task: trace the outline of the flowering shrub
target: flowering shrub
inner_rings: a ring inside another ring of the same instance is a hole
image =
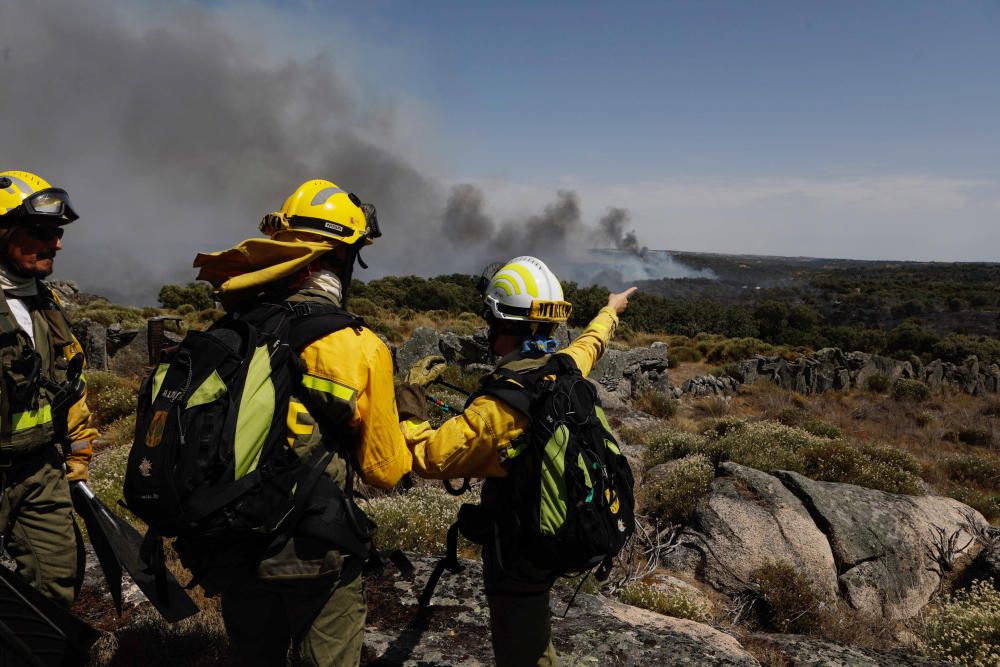
[[[702,622],[708,619],[710,615],[710,608],[704,600],[684,590],[677,588],[665,591],[645,583],[635,582],[623,587],[618,594],[619,599],[627,604],[646,609],[665,615]]]
[[[99,426],[111,423],[134,412],[136,408],[138,389],[136,385],[113,374],[99,371],[87,371],[86,375],[87,387],[87,402],[95,420]]]
[[[690,454],[702,451],[706,444],[706,439],[701,436],[671,429],[667,429],[648,436],[648,443],[643,453],[643,468],[647,469],[659,464],[684,457]]]
[[[921,643],[925,651],[933,657],[964,667],[981,667],[1000,664],[1000,592],[987,581],[975,581],[969,589],[956,592],[939,607],[926,615],[921,630]]]
[[[439,487],[424,486],[411,489],[406,494],[390,495],[372,499],[361,507],[377,525],[375,540],[379,549],[397,549],[431,555],[442,555],[445,549],[447,530],[456,519],[460,505],[464,502],[475,503],[478,499],[472,493],[459,497],[451,496]]]
[[[714,468],[708,458],[700,454],[693,454],[667,464],[664,473],[642,489],[642,503],[645,510],[657,517],[673,523],[682,523],[689,519],[693,514],[698,502],[707,494],[714,476]]]
[[[772,421],[750,422],[727,418],[713,421],[701,436],[668,430],[651,437],[643,456],[643,464],[647,469],[657,464],[695,454],[702,454],[714,465],[729,461],[766,471],[781,469],[795,471],[817,480],[848,483],[889,492],[918,495],[923,492],[920,463],[911,455],[895,448],[869,445],[856,445],[839,438],[813,434],[801,428]],[[970,470],[970,475],[982,472]]]

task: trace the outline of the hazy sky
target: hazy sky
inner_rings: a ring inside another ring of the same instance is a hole
[[[84,217],[68,238],[59,272],[97,286],[148,283],[189,277],[193,251],[219,248],[255,234],[256,221],[306,178],[328,177],[376,202],[387,237],[368,254],[377,272],[467,270],[497,247],[518,252],[551,244],[586,245],[611,206],[627,209],[625,226],[652,248],[865,258],[998,261],[1000,226],[1000,1],[980,2],[502,2],[132,2],[53,0],[0,0],[0,57],[5,73],[0,90],[0,168],[32,168],[69,189]],[[440,239],[458,211],[485,230],[470,252]],[[532,229],[557,230],[544,239]]]

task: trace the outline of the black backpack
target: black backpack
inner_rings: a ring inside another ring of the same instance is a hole
[[[242,574],[282,547],[307,514],[321,514],[326,535],[343,551],[364,558],[369,552],[372,525],[353,502],[349,475],[346,494],[323,472],[335,451],[319,445],[300,458],[287,441],[286,422],[289,400],[301,383],[298,353],[310,343],[336,330],[364,325],[361,319],[331,304],[289,303],[259,305],[248,311],[225,316],[205,332],[189,332],[174,352],[154,370],[140,389],[135,437],[125,472],[124,496],[127,507],[149,525],[144,547],[147,560],[156,568],[162,557],[161,537],[176,537],[175,548],[198,582],[210,572],[218,585],[225,577]],[[321,423],[325,443],[346,425]]]
[[[421,596],[421,605],[428,605],[441,570],[457,571],[457,533],[478,544],[492,543],[502,569],[523,557],[536,568],[560,577],[597,569],[596,576],[605,580],[617,555],[635,530],[632,471],[610,428],[594,386],[584,378],[570,356],[556,353],[540,368],[520,373],[501,368],[486,378],[466,406],[481,395],[494,397],[530,418],[529,426],[505,464],[508,476],[488,479],[484,485],[481,505],[462,505],[457,522],[449,532],[448,555],[442,560]]]

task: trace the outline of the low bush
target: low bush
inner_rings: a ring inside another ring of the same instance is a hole
[[[987,581],[975,581],[969,589],[959,591],[950,596],[941,606],[925,615],[920,632],[921,643],[926,653],[933,657],[955,665],[974,667],[1000,664],[1000,591]]]
[[[648,469],[658,464],[669,462],[703,450],[707,441],[704,437],[672,429],[666,429],[650,435],[647,446],[643,452],[642,464],[644,469]]]
[[[807,634],[816,631],[820,624],[824,605],[822,600],[810,580],[791,565],[785,562],[768,562],[754,569],[750,574],[750,582],[756,589],[763,607],[759,610],[761,620],[766,627],[782,633]]]
[[[818,443],[802,448],[799,453],[802,460],[802,472],[807,476],[818,480],[847,483],[888,492],[911,495],[920,495],[923,491],[920,475],[911,471],[920,464],[911,456],[899,450],[866,446],[855,447],[840,441],[829,440],[824,443]]]
[[[968,445],[980,447],[991,447],[993,444],[993,438],[992,433],[989,429],[983,428],[963,428],[958,430],[957,437],[958,441]]]
[[[708,458],[699,454],[693,454],[665,464],[665,470],[651,482],[642,486],[641,499],[644,510],[656,517],[670,523],[685,523],[692,517],[699,501],[708,494],[714,475],[714,468]]]
[[[136,382],[123,379],[113,374],[100,371],[88,371],[86,375],[87,385],[87,402],[96,423],[99,428],[111,423],[134,412],[136,408],[138,387]]]
[[[951,480],[960,483],[970,483],[983,486],[995,486],[1000,478],[1000,460],[993,456],[981,455],[957,455],[945,459],[941,464]]]
[[[637,397],[633,404],[634,408],[659,419],[669,419],[675,416],[679,405],[678,401],[669,396],[662,391],[649,389],[643,392]]]
[[[710,610],[707,604],[703,600],[687,591],[677,588],[665,591],[645,583],[635,582],[623,587],[618,594],[619,599],[627,604],[646,609],[664,615],[701,622],[707,620],[710,614]]]
[[[930,388],[925,384],[917,380],[901,378],[895,381],[892,386],[892,394],[893,398],[899,401],[920,402],[927,401],[930,397]]]
[[[801,408],[788,408],[779,412],[778,421],[787,426],[791,426],[800,428],[814,435],[833,439],[840,438],[842,434],[839,428],[824,421],[810,412]]]
[[[146,318],[141,309],[123,306],[113,305],[102,299],[91,303],[74,311],[72,321],[77,322],[87,319],[97,324],[108,326],[119,323],[124,329],[140,328],[146,325]]]
[[[889,378],[882,374],[875,374],[868,377],[865,383],[866,388],[870,391],[877,393],[886,393],[889,389],[891,384]]]
[[[138,526],[141,522],[129,513],[118,510],[118,502],[122,497],[123,482],[135,426],[135,415],[130,415],[110,425],[102,436],[103,445],[90,466],[90,478],[88,483],[94,494],[108,506]]]
[[[444,552],[448,528],[455,521],[459,507],[464,502],[476,503],[476,499],[453,497],[438,486],[415,487],[404,494],[390,495],[371,499],[363,506],[364,510],[377,525],[375,540],[380,549],[390,550],[397,549],[430,555],[440,555]]]
[[[682,363],[699,362],[704,358],[701,352],[693,347],[683,346],[669,348],[668,355],[668,366],[671,368],[676,368],[678,364]]]
[[[949,488],[946,494],[950,497],[971,507],[981,513],[988,521],[993,522],[1000,517],[1000,496],[962,485]]]
[[[706,360],[712,363],[720,363],[741,361],[759,355],[772,354],[774,349],[772,345],[755,338],[736,338],[722,341],[707,351]]]

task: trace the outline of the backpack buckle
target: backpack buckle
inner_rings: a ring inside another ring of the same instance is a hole
[[[312,311],[310,304],[304,302],[290,303],[286,302],[286,306],[292,313],[295,317],[306,317],[310,315]]]

